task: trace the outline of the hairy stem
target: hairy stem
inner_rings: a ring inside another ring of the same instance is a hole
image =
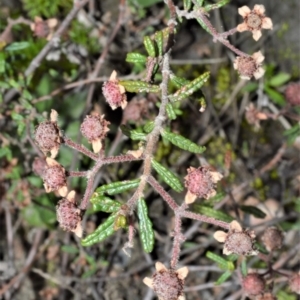
[[[183,217],[200,221],[207,223],[224,228],[225,229],[229,230],[229,223],[215,219],[216,218],[209,217],[188,211],[183,211],[179,214],[181,214],[181,217]]]

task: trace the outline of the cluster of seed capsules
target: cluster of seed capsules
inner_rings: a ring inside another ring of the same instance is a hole
[[[58,163],[55,159],[59,151],[60,145],[65,142],[65,138],[58,126],[57,121],[58,113],[54,110],[52,110],[50,116],[50,121],[46,121],[39,124],[35,131],[35,142],[44,155],[45,156],[34,159],[33,169],[43,180],[46,192],[56,192],[59,196],[63,197],[58,203],[56,208],[57,214],[57,219],[61,227],[65,230],[74,232],[77,236],[82,237],[82,228],[81,224],[82,216],[82,212],[79,208],[75,200],[75,191],[68,191],[67,182],[68,173],[62,165]],[[81,126],[80,130],[83,135],[92,145],[94,153],[99,153],[102,147],[103,141],[108,131],[109,122],[104,119],[104,116],[96,114],[86,116]]]

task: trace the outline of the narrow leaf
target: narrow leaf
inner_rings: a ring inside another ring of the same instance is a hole
[[[140,132],[136,130],[128,128],[126,125],[122,124],[120,127],[121,130],[123,134],[129,137],[130,139],[135,140],[146,140],[146,134],[142,132]]]
[[[153,159],[152,160],[152,165],[155,170],[169,186],[176,191],[179,192],[183,191],[184,188],[180,180],[177,176],[162,165]]]
[[[161,132],[162,136],[176,146],[184,150],[186,150],[193,153],[197,153],[199,154],[204,152],[205,151],[205,147],[200,146],[196,144],[180,135],[175,134],[171,132],[165,130]]]
[[[164,48],[163,32],[161,31],[157,31],[154,36],[155,41],[157,46],[158,51],[158,55],[161,56],[163,55],[163,49],[164,51],[163,46]]]
[[[120,79],[119,84],[125,87],[126,91],[135,93],[142,92],[147,92],[147,93],[151,92],[156,93],[160,91],[160,87],[157,85],[152,85],[146,82],[142,81],[123,80],[121,80]]]
[[[211,34],[211,32],[209,28],[207,26],[202,20],[201,18],[198,18],[196,19],[202,28],[207,32]]]
[[[235,219],[223,212],[207,206],[201,205],[195,205],[194,208],[197,213],[205,215],[209,217],[212,217],[219,220],[226,222],[230,222],[234,220]]]
[[[195,91],[199,90],[208,79],[211,73],[207,72],[185,85],[181,88],[175,93],[174,94],[169,96],[170,101],[174,102],[175,101],[179,101],[184,99],[188,97],[194,93]]]
[[[207,5],[204,6],[204,10],[207,12],[211,11],[212,10],[220,8],[230,2],[230,0],[221,0],[223,1],[219,1],[218,3]]]
[[[137,53],[131,52],[133,53],[128,53],[126,57],[126,61],[128,62],[135,63],[146,63],[147,59],[147,57],[139,53]]]
[[[152,227],[152,223],[148,216],[148,209],[144,199],[140,198],[138,201],[137,210],[139,220],[140,236],[141,241],[143,248],[146,253],[150,253],[153,249],[154,245],[154,232]]]
[[[287,73],[282,72],[273,77],[269,80],[268,84],[274,87],[278,87],[284,84],[288,81],[290,80],[291,76],[291,75]]]
[[[220,268],[226,270],[234,270],[234,266],[232,262],[228,261],[222,257],[212,252],[208,251],[206,253],[206,257],[217,263]]]
[[[30,43],[28,42],[22,41],[24,42],[15,42],[11,44],[5,48],[5,51],[17,51],[25,49],[29,47],[30,45]]]
[[[108,197],[104,196],[103,195],[96,192],[95,191],[90,200],[93,206],[93,210],[94,212],[99,211],[110,213],[114,213],[118,211],[120,209],[121,205],[118,201],[113,200]]]
[[[144,45],[147,52],[149,56],[154,57],[156,57],[156,51],[154,42],[153,42],[149,36],[145,36],[144,39]]]
[[[148,133],[152,132],[152,129],[153,131],[155,125],[154,122],[155,121],[148,121],[144,126],[143,128],[146,133]]]
[[[284,106],[285,104],[285,99],[283,95],[275,90],[267,86],[264,86],[264,89],[266,93],[272,101],[276,104],[280,106]]]
[[[231,277],[232,273],[232,272],[228,270],[229,271],[227,271],[221,275],[215,283],[215,285],[219,285],[223,283],[228,279]]]
[[[258,208],[254,206],[246,205],[241,205],[240,208],[243,212],[247,213],[256,217],[257,218],[263,219],[267,216],[266,215],[263,211]]]
[[[97,193],[102,194],[106,193],[110,195],[113,195],[121,193],[130,189],[133,189],[139,186],[140,179],[134,179],[136,180],[132,180],[115,182],[109,184],[103,185],[96,190]]]
[[[204,0],[197,0],[195,1],[198,6],[202,7],[203,5]]]
[[[243,277],[247,276],[248,271],[247,268],[247,262],[245,258],[244,257],[241,263],[241,272],[243,276]]]
[[[100,242],[104,240],[110,236],[115,232],[114,229],[114,223],[116,216],[117,215],[112,215],[103,223],[92,233],[85,238],[81,240],[82,247],[83,246],[90,246]]]
[[[185,0],[183,1],[184,9],[185,11],[189,11],[191,7],[192,1],[190,0]]]
[[[176,114],[174,110],[173,105],[170,103],[169,102],[166,106],[166,111],[169,119],[171,120],[175,120],[176,118]]]
[[[178,88],[180,88],[190,83],[190,81],[184,78],[176,76],[173,74],[171,74],[170,77],[170,81]]]

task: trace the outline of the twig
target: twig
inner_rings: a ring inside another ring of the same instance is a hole
[[[31,271],[39,275],[45,279],[50,281],[68,290],[75,295],[79,296],[79,292],[77,291],[73,288],[67,283],[65,283],[65,277],[61,278],[57,278],[52,276],[51,275],[46,273],[41,270],[33,267]]]
[[[118,32],[121,27],[123,19],[123,17],[125,9],[125,0],[120,0],[119,7],[119,14],[117,23],[109,39],[98,60],[94,69],[94,70],[90,76],[89,80],[95,79],[98,75],[108,53],[110,47]],[[86,103],[86,111],[88,111],[90,107],[96,84],[91,84],[89,88]]]
[[[31,266],[35,259],[38,252],[38,248],[43,236],[44,230],[41,229],[37,229],[33,242],[32,246],[29,253],[25,263],[25,265],[16,276],[11,279],[10,282],[2,286],[0,290],[0,296],[4,295],[10,288],[18,288],[18,287],[25,276],[29,271],[31,267]]]
[[[45,56],[46,56],[53,46],[64,32],[81,8],[87,4],[89,0],[83,0],[81,1],[76,1],[73,8],[72,9],[61,24],[60,26],[54,34],[52,38],[44,47],[39,53],[31,62],[27,69],[26,69],[24,73],[25,77],[26,77],[32,74],[40,65]],[[15,89],[10,89],[4,97],[4,102],[7,103],[19,92]]]

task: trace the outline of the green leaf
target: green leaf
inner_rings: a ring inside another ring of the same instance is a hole
[[[164,130],[165,131],[161,131],[161,135],[166,139],[176,146],[184,150],[186,150],[193,153],[197,153],[199,154],[204,152],[205,151],[205,147],[200,146],[187,139],[180,135],[175,134],[171,132]]]
[[[144,126],[143,128],[144,130],[147,134],[151,132],[152,132],[152,129],[153,131],[155,125],[154,121],[148,121]]]
[[[17,51],[25,49],[29,47],[30,45],[30,43],[28,42],[22,41],[24,42],[15,42],[11,44],[5,48],[5,51]]]
[[[12,152],[10,148],[6,146],[2,146],[0,149],[0,158],[4,157],[5,156],[8,161],[11,161],[12,157]]]
[[[242,89],[243,92],[253,92],[257,90],[258,88],[258,84],[255,82],[250,82],[246,84]]]
[[[144,39],[143,43],[144,43],[145,48],[147,52],[150,57],[156,57],[156,52],[155,45],[151,38],[149,36],[145,36]]]
[[[241,272],[244,277],[247,276],[248,271],[247,266],[247,262],[245,258],[244,257],[241,263]]]
[[[172,103],[167,103],[166,107],[166,111],[169,119],[171,120],[175,120],[176,118],[176,114],[174,109]]]
[[[182,87],[172,95],[169,96],[170,101],[174,102],[175,101],[179,101],[184,99],[188,97],[201,88],[205,82],[209,79],[210,73],[208,72],[206,72],[192,81]]]
[[[152,227],[152,223],[148,216],[148,209],[144,199],[140,198],[138,201],[137,208],[138,217],[139,219],[140,237],[143,248],[146,253],[150,253],[153,249],[154,245],[154,232]]]
[[[157,93],[160,91],[160,87],[157,85],[152,85],[146,82],[142,81],[137,81],[139,80],[134,81],[130,80],[121,80],[120,79],[119,84],[125,87],[126,91],[134,93],[145,92],[150,93],[148,92]]]
[[[174,174],[162,165],[153,159],[152,160],[152,165],[155,170],[170,187],[176,191],[179,192],[183,191],[184,188],[179,178]]]
[[[130,189],[134,189],[134,188],[138,187],[139,183],[140,183],[140,179],[134,179],[136,180],[131,180],[115,182],[109,184],[103,185],[100,187],[96,189],[96,192],[100,194],[102,194],[106,193],[110,195],[113,195],[121,193]]]
[[[144,8],[149,7],[157,3],[162,2],[162,0],[135,0],[138,5]]]
[[[113,200],[108,197],[104,196],[103,195],[96,192],[95,191],[90,200],[93,206],[93,210],[94,212],[99,211],[110,213],[114,213],[118,211],[120,209],[121,205],[118,201]]]
[[[264,86],[264,89],[266,93],[273,102],[278,105],[283,106],[285,105],[285,99],[283,95],[282,94],[267,86]]]
[[[157,46],[158,51],[158,55],[161,56],[163,55],[164,45],[163,32],[161,31],[157,31],[154,36],[155,41]]]
[[[241,205],[240,208],[242,211],[248,214],[252,215],[257,218],[263,219],[267,216],[266,215],[263,211],[258,208],[254,206],[246,205]]]
[[[227,271],[221,275],[215,283],[215,285],[219,285],[225,282],[232,274],[232,272],[228,271]]]
[[[198,18],[196,19],[197,21],[203,29],[207,32],[211,34],[211,32],[209,28],[207,26],[202,20],[203,19]]]
[[[191,7],[192,1],[190,0],[183,0],[183,4],[184,8],[185,11],[189,11]]]
[[[70,245],[64,245],[60,248],[63,252],[71,254],[75,254],[79,253],[79,249],[77,247]]]
[[[205,4],[204,9],[207,13],[208,12],[212,10],[220,8],[230,2],[230,0],[224,0],[220,1],[214,4],[206,5]]]
[[[114,228],[114,224],[116,217],[117,216],[113,214],[104,222],[92,233],[83,239],[81,241],[82,246],[90,246],[95,244],[101,242],[110,236],[115,232]]]
[[[268,83],[269,85],[274,87],[278,87],[284,84],[288,81],[290,80],[291,76],[291,75],[287,73],[282,72],[278,74],[270,79]]]
[[[217,263],[220,268],[224,270],[228,270],[232,271],[234,270],[234,266],[233,262],[229,261],[228,261],[222,257],[212,252],[208,251],[206,253],[206,257]]]
[[[178,88],[180,88],[190,83],[190,81],[184,78],[176,76],[172,73],[170,76],[170,81]]]
[[[196,0],[196,4],[201,7],[203,6],[203,4],[204,0]]]
[[[6,60],[5,54],[4,52],[0,52],[0,73],[4,73],[5,71],[5,58]],[[0,47],[1,49],[1,45]]]
[[[127,125],[122,124],[120,127],[122,133],[128,137],[133,140],[142,140],[146,141],[146,139],[147,135],[145,133],[137,131],[138,130],[131,129],[126,126]]]
[[[292,145],[295,141],[296,139],[300,134],[300,124],[298,124],[300,123],[296,124],[292,127],[289,129],[285,131],[284,131],[283,135],[287,137],[288,145]]]
[[[276,299],[279,300],[299,300],[299,297],[294,293],[290,291],[279,290],[276,294]]]
[[[230,222],[234,220],[234,218],[221,211],[215,209],[207,206],[201,205],[197,204],[199,205],[194,205],[194,208],[196,212],[207,216],[210,217],[212,217],[218,220],[226,222]]]
[[[128,62],[135,63],[146,63],[147,59],[147,57],[139,53],[137,53],[131,52],[133,53],[128,53],[126,57],[126,61]]]

